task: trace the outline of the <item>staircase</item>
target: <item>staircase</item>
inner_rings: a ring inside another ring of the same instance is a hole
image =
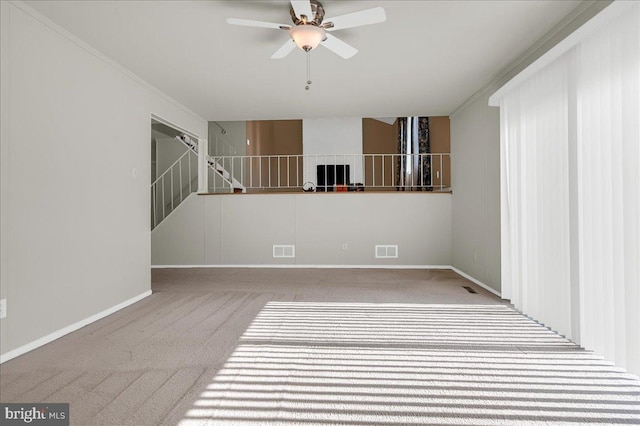
[[[220,188],[215,185],[215,180],[213,187],[214,188],[213,192],[227,192],[226,190],[228,187],[229,192],[235,192],[246,193],[246,187],[234,177],[232,173],[227,170],[222,163],[219,158],[208,156],[208,162],[209,168],[214,171],[217,175],[221,177],[223,181],[226,185],[223,185],[222,191],[216,190]]]
[[[184,134],[175,138],[180,143],[184,145],[186,150],[168,169],[151,184],[151,229],[153,229],[167,217],[190,195],[198,190],[198,143]],[[244,185],[239,181],[213,157],[207,157],[210,176],[209,191],[214,192],[246,192]]]
[[[241,176],[240,179],[244,180],[244,170],[239,168],[234,168],[233,162],[229,163],[226,159],[239,155],[236,148],[226,139],[223,136],[216,134],[214,139],[209,146],[209,153],[213,154],[208,157],[208,161],[209,167],[214,173],[213,177],[210,181],[210,192],[237,192],[246,193],[246,187],[235,176]],[[236,170],[240,171],[240,175],[235,173]]]

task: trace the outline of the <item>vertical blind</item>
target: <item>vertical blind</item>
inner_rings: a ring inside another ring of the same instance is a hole
[[[556,60],[504,94],[500,102],[501,111],[502,293],[520,310],[635,374],[640,374],[640,3],[629,1],[618,15],[613,17]]]
[[[628,13],[613,20],[606,27],[577,46],[577,116],[579,209],[580,249],[581,344],[636,373],[640,372],[640,121],[640,4],[636,3]]]
[[[569,221],[567,158],[568,142],[568,98],[567,57],[562,57],[505,95],[501,102],[502,132],[502,169],[505,185],[503,189],[503,224],[507,229],[503,234],[502,258],[503,276],[503,297],[509,298],[515,306],[545,324],[552,324],[554,329],[564,335],[570,335],[569,286]]]

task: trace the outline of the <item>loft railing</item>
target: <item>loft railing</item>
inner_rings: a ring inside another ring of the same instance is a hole
[[[450,191],[450,153],[431,153],[429,154],[347,154],[303,155],[239,156],[214,156],[209,159],[213,169],[224,170],[251,192],[267,191],[282,192],[299,190],[332,191],[389,190],[409,190]],[[227,181],[218,186],[213,185],[212,192],[233,192],[233,187]]]
[[[220,156],[208,157],[209,192],[231,192],[350,191],[450,191],[450,154],[446,153],[431,154],[374,154],[239,156]],[[198,191],[198,155],[195,146],[188,146],[187,150],[159,177],[151,184],[151,224],[152,230],[192,193]]]

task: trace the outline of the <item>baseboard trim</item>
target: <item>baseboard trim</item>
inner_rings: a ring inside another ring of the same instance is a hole
[[[451,269],[450,265],[322,265],[312,264],[308,265],[294,264],[239,264],[237,265],[152,265],[151,269],[178,269],[201,268],[263,268],[267,269],[276,268],[305,269],[419,269],[423,270],[432,269],[442,270]]]
[[[501,293],[471,276],[465,273],[457,268],[450,266],[450,269],[454,272],[469,280],[488,291],[497,296],[501,298],[502,298]]]
[[[33,341],[20,347],[10,351],[4,354],[0,355],[0,364],[10,360],[30,351],[42,346],[81,328],[131,305],[151,295],[153,291],[149,290],[145,292],[114,306],[82,320]]]
[[[152,265],[151,269],[164,269],[179,268],[183,269],[192,268],[286,268],[299,269],[303,268],[330,269],[417,269],[426,270],[430,269],[445,270],[450,270],[478,285],[496,296],[501,297],[501,293],[455,267],[448,265],[304,265],[280,264],[278,265]],[[135,303],[151,295],[153,291],[149,290],[141,294],[125,301],[121,303],[45,336],[20,347],[0,355],[0,364],[10,360],[53,341]]]

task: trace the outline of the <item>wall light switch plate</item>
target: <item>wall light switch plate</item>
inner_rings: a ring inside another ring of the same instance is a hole
[[[7,314],[7,303],[6,299],[1,299],[0,302],[0,319],[2,319],[6,318]]]

